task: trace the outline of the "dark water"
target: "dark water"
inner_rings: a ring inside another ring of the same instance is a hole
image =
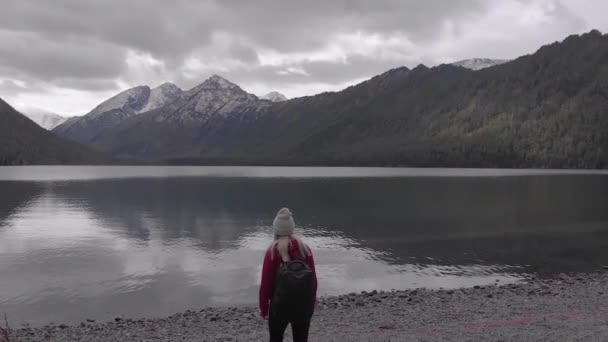
[[[87,318],[108,319],[118,315],[157,316],[209,305],[256,303],[261,259],[270,241],[273,215],[282,205],[292,208],[298,224],[298,231],[313,248],[318,265],[321,295],[376,289],[399,289],[415,287],[457,287],[517,280],[529,273],[544,275],[561,272],[594,270],[608,262],[608,173],[492,170],[316,168],[69,167],[28,167],[20,168],[0,168],[0,312],[5,311],[15,320],[41,324],[50,322],[75,322]]]

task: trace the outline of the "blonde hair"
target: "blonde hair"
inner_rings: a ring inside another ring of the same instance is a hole
[[[300,250],[304,255],[311,256],[312,253],[306,244],[304,244],[302,240],[294,235],[290,235],[284,236],[275,235],[275,239],[271,245],[271,259],[274,259],[276,250],[284,262],[290,261],[289,250],[289,246],[292,240],[298,243]]]

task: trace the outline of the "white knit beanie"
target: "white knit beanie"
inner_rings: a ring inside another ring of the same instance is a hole
[[[293,219],[291,211],[287,208],[282,208],[277,214],[273,222],[273,226],[275,235],[282,236],[288,236],[294,234],[295,223]]]

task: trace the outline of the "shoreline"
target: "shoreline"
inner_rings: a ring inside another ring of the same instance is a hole
[[[400,291],[372,291],[319,298],[310,333],[310,341],[415,341],[424,340],[459,341],[464,339],[483,340],[569,340],[608,341],[608,272],[604,269],[594,273],[562,274],[545,279],[531,278],[518,283],[488,285],[469,288],[430,290],[425,288]],[[108,322],[83,321],[78,325],[49,325],[38,328],[23,328],[16,330],[18,341],[150,341],[268,341],[266,322],[259,319],[257,306],[249,305],[233,307],[210,307],[195,311],[190,310],[161,318],[137,319],[118,317]],[[288,328],[285,340],[291,336]]]

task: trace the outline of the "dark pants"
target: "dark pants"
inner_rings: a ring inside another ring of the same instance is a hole
[[[312,316],[312,310],[276,310],[278,309],[273,310],[272,305],[269,315],[269,326],[270,342],[283,342],[284,333],[288,324],[291,324],[293,339],[294,342],[307,342],[309,329]]]

